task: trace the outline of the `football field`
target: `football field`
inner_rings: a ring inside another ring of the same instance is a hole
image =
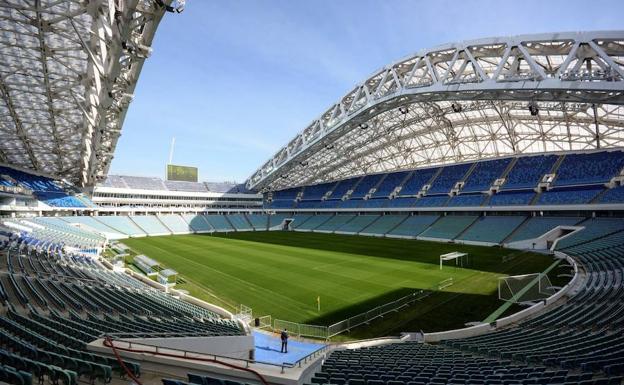
[[[129,239],[122,241],[137,253],[144,254],[179,272],[185,282],[177,288],[188,290],[191,294],[224,307],[232,311],[241,304],[251,307],[255,316],[267,315],[287,321],[327,325],[422,289],[429,289],[445,279],[453,278],[453,285],[435,293],[414,307],[384,320],[379,327],[378,333],[386,333],[397,327],[420,330],[460,327],[466,322],[482,320],[503,303],[497,297],[497,277],[508,275],[541,272],[552,263],[552,257],[492,247],[482,247],[419,241],[330,234],[287,232],[247,232],[210,235],[188,235]],[[466,252],[471,256],[469,265],[461,269],[450,261],[440,270],[439,255],[454,251]],[[316,300],[320,298],[320,312]],[[503,257],[510,260],[503,263]]]

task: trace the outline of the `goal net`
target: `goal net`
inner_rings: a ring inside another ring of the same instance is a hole
[[[553,295],[556,291],[553,287],[547,275],[540,273],[511,276],[499,278],[498,289],[499,299],[504,301],[516,303],[533,302],[543,300]]]

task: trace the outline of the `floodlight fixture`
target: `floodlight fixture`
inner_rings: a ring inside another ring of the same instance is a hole
[[[536,103],[534,102],[530,102],[528,108],[529,111],[532,116],[537,116],[539,113],[539,109]]]

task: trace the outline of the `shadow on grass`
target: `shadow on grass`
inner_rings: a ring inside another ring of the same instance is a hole
[[[369,323],[349,330],[344,336],[337,338],[360,339],[398,335],[402,332],[435,332],[456,329],[466,327],[466,323],[482,321],[503,304],[495,293],[489,295],[443,292],[434,292],[429,296],[408,306],[375,319]],[[503,315],[507,315],[523,309],[519,306],[515,306]]]
[[[230,239],[328,251],[370,256],[374,257],[439,265],[439,255],[455,251],[467,252],[471,257],[470,262],[466,267],[470,269],[498,273],[505,273],[520,274],[541,272],[552,263],[552,258],[541,254],[524,252],[496,247],[488,247],[402,239],[380,238],[364,236],[300,232],[277,231],[273,232],[250,232],[202,234],[208,236]],[[521,254],[508,263],[502,263],[502,258],[513,254]],[[521,265],[521,271],[516,271],[515,265]]]
[[[413,288],[402,287],[382,294],[358,303],[353,304],[319,316],[314,318],[308,319],[305,323],[320,325],[330,325],[348,318],[373,309],[377,307],[391,302],[415,293],[419,293],[423,291],[421,290]],[[431,291],[429,294],[433,294]]]

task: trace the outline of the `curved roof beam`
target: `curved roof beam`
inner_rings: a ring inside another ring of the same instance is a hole
[[[624,102],[624,31],[598,31],[575,33],[558,33],[481,39],[450,44],[419,52],[385,67],[357,86],[301,132],[257,170],[246,182],[248,188],[257,190],[276,189],[367,173],[360,165],[372,163],[359,158],[372,150],[381,159],[390,157],[383,148],[384,135],[370,135],[358,128],[377,119],[387,131],[388,119],[397,119],[389,112],[403,106],[413,106],[420,111],[422,119],[408,126],[411,140],[399,140],[397,147],[412,154],[412,160],[375,167],[377,171],[425,166],[455,161],[472,160],[501,155],[535,151],[563,151],[573,149],[622,145],[622,106]],[[467,111],[456,111],[450,106],[454,100],[458,107],[475,102],[489,102],[485,127],[461,125],[461,121],[478,122],[473,118],[453,120]],[[602,111],[596,117],[598,132],[589,143],[585,138],[587,118],[576,121],[575,110],[588,110],[594,123],[592,104]],[[487,151],[468,139],[483,136],[484,129],[490,137]],[[537,117],[530,116],[527,109],[529,103],[538,105],[541,112]],[[435,132],[442,136],[430,143],[426,140]],[[339,155],[343,158],[341,164],[328,162]],[[542,141],[542,150],[525,142],[536,143]],[[560,134],[558,129],[565,126],[567,135]],[[502,143],[512,144],[502,146],[506,151],[495,150]],[[567,147],[560,144],[562,135],[568,143]],[[617,127],[613,129],[605,124],[612,124],[615,119]],[[472,137],[465,137],[463,132],[473,132]],[[438,127],[432,131],[422,130],[428,127]],[[352,143],[346,148],[343,142]]]

